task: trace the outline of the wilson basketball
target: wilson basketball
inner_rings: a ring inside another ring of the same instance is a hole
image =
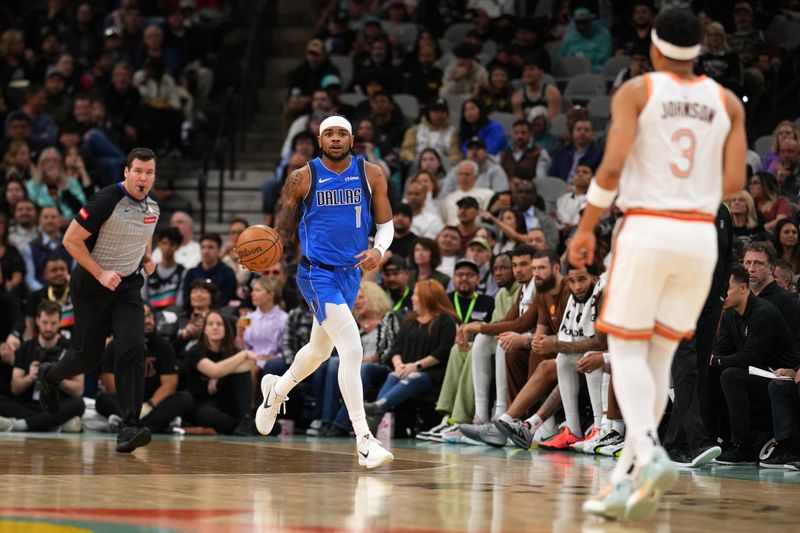
[[[240,263],[249,270],[255,272],[261,272],[270,268],[280,260],[283,252],[282,243],[276,231],[271,227],[264,225],[253,225],[244,230],[237,239],[236,250]]]

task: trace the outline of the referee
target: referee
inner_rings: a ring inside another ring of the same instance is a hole
[[[123,423],[117,438],[116,451],[128,454],[138,447],[147,445],[151,439],[150,430],[139,425],[144,391],[144,358],[145,354],[143,302],[141,296],[143,281],[141,270],[150,275],[156,269],[151,257],[152,238],[160,212],[156,201],[149,196],[156,176],[155,154],[148,148],[135,148],[128,154],[123,181],[105,187],[93,195],[71,223],[63,239],[64,246],[78,264],[71,276],[70,285],[76,322],[71,345],[66,355],[56,363],[42,363],[38,376],[41,388],[40,401],[44,410],[52,413],[58,410],[58,390],[60,381],[97,367],[104,350],[107,332],[114,332],[114,372]]]

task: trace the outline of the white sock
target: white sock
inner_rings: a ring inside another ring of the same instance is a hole
[[[654,414],[657,401],[657,393],[651,368],[648,364],[650,341],[625,340],[610,334],[608,338],[613,370],[612,376],[615,393],[628,429],[626,443],[627,453],[632,454],[631,462],[634,456],[637,464],[644,464],[650,461],[654,449],[658,444],[657,428]],[[615,472],[619,478],[619,470],[628,470],[627,464],[618,463]]]
[[[496,419],[504,422],[508,424],[513,424],[514,420],[511,416],[506,413],[505,413],[501,415]]]
[[[488,421],[490,416],[489,397],[489,393],[493,376],[491,370],[492,362],[491,358],[498,342],[488,335],[478,334],[473,341],[472,354],[473,383],[475,395],[475,415],[483,421]]]
[[[602,391],[602,407],[604,412],[608,412],[608,403],[609,389],[611,380],[611,376],[609,373],[603,372]]]
[[[526,420],[530,424],[531,428],[531,432],[533,433],[537,430],[542,426],[544,421],[542,419],[538,414],[535,414]]]
[[[650,342],[650,349],[648,362],[651,369],[655,386],[656,396],[656,402],[654,409],[655,422],[657,427],[663,417],[668,401],[668,393],[670,384],[672,361],[679,342],[667,339],[659,335],[654,335]]]
[[[363,357],[363,350],[359,330],[351,311],[346,304],[326,304],[326,319],[322,325],[329,337],[335,344],[340,360],[338,375],[338,381],[341,393],[349,414],[354,431],[358,435],[370,433],[364,410],[364,401],[363,388],[360,374]]]
[[[551,417],[541,422],[540,426],[542,436],[547,437],[555,434],[558,430],[558,425],[557,425],[554,417]]]
[[[298,352],[288,371],[281,376],[277,382],[274,389],[277,397],[281,399],[287,399],[290,391],[300,382],[310,375],[326,360],[331,356],[334,344],[325,331],[314,318],[313,320],[309,343],[302,347]]]
[[[567,425],[573,435],[582,436],[582,429],[580,425],[579,406],[578,395],[579,397],[580,385],[578,373],[575,365],[582,356],[582,354],[569,354],[559,353],[556,358],[558,383]]]
[[[625,425],[624,420],[620,419],[614,419],[616,420],[611,420],[611,429],[623,436],[625,435]]]
[[[508,386],[508,382],[506,372],[506,363],[505,350],[497,344],[495,354],[495,372],[496,394],[496,398],[494,416],[498,416],[508,410],[508,399],[509,395]]]
[[[600,429],[602,424],[603,414],[603,385],[604,373],[601,367],[585,375],[586,381],[593,413],[594,423],[594,427]]]

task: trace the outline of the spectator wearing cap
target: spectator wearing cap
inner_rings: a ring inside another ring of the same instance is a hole
[[[518,119],[513,123],[512,134],[512,144],[500,152],[500,164],[507,176],[540,177],[546,177],[551,163],[550,156],[546,150],[536,144],[533,139],[533,131],[530,123],[524,119]]]
[[[434,43],[421,42],[413,53],[414,60],[407,59],[404,65],[404,92],[413,95],[421,102],[428,102],[438,97],[443,77],[443,71],[435,64],[439,58],[438,46]]]
[[[557,54],[559,58],[582,56],[586,58],[592,65],[593,72],[598,73],[602,70],[603,64],[612,54],[613,43],[610,32],[601,24],[595,20],[595,16],[587,7],[577,7],[573,13],[574,28],[567,31]]]
[[[487,147],[483,139],[476,136],[471,139],[467,144],[466,160],[475,162],[478,168],[478,178],[475,186],[481,188],[488,189],[494,191],[504,191],[508,190],[508,179],[506,174],[502,167],[493,160],[489,158]],[[458,188],[457,181],[457,168],[452,168],[441,185],[440,194],[446,195],[452,192]]]
[[[626,24],[624,28],[616,28],[614,32],[615,36],[615,47],[617,54],[621,55],[632,56],[634,50],[646,50],[649,58],[649,52],[651,41],[650,35],[655,15],[655,9],[651,0],[635,0],[631,5],[631,9],[630,22]]]
[[[302,63],[290,71],[288,78],[289,95],[283,119],[284,131],[288,130],[292,120],[307,111],[313,91],[320,87],[322,78],[328,74],[339,74],[338,70],[330,61],[323,43],[320,39],[314,38],[307,43],[305,49],[305,59]]]
[[[469,241],[465,254],[465,258],[472,261],[478,266],[479,272],[479,282],[476,290],[481,294],[494,298],[499,288],[495,280],[492,276],[492,271],[491,266],[493,254],[491,244],[483,237],[477,236]]]
[[[482,268],[473,260],[466,257],[455,262],[454,275],[448,290],[448,296],[453,304],[459,323],[464,324],[472,322],[488,322],[493,314],[495,299],[479,289],[486,272],[490,272],[489,260]]]
[[[46,93],[43,87],[34,85],[28,88],[24,94],[23,103],[19,110],[29,119],[30,132],[30,136],[47,146],[52,146],[56,144],[58,128],[52,116],[43,111],[46,104]],[[11,115],[10,114],[6,122],[7,127],[10,121]]]
[[[412,126],[406,130],[400,152],[401,159],[410,164],[417,160],[425,148],[434,148],[442,158],[447,158],[451,166],[462,159],[462,154],[459,145],[458,131],[450,122],[449,112],[447,102],[440,97],[429,103],[420,122]]]
[[[612,95],[627,81],[652,70],[649,57],[649,47],[640,44],[633,47],[630,52],[628,66],[619,71],[612,84],[611,91]]]
[[[330,14],[327,25],[316,34],[316,38],[321,40],[331,55],[349,55],[351,51],[356,38],[356,32],[348,27],[349,17],[346,9],[334,9]]]
[[[302,115],[296,118],[292,123],[289,129],[281,149],[281,157],[284,158],[291,155],[293,141],[297,134],[304,131],[309,131],[309,125],[312,115],[316,113],[323,115],[327,115],[331,113],[332,109],[332,103],[328,93],[324,88],[319,88],[313,91],[311,98],[311,112]]]
[[[459,209],[458,202],[465,197],[471,197],[470,204],[474,203],[478,209],[487,209],[489,201],[495,193],[490,189],[477,187],[478,171],[478,164],[470,160],[466,160],[459,163],[456,167],[456,180],[457,186],[456,190],[445,196],[442,205],[442,214],[443,222],[447,225],[456,225],[459,223],[458,210]]]
[[[393,254],[407,260],[411,253],[414,241],[418,238],[411,230],[413,216],[410,206],[403,203],[399,203],[393,207],[393,215],[394,237],[391,245],[389,249]]]
[[[428,207],[427,190],[423,184],[417,181],[408,183],[404,201],[411,210],[412,221],[411,230],[414,234],[431,239],[435,239],[439,232],[445,226],[437,209]]]
[[[552,154],[552,161],[549,172],[550,176],[560,178],[570,184],[573,173],[579,162],[583,162],[589,165],[592,169],[596,169],[599,165],[603,155],[603,150],[594,140],[594,133],[591,121],[587,118],[581,117],[574,123],[570,132],[572,143],[558,149]]]
[[[561,94],[557,86],[543,80],[544,71],[539,60],[531,59],[526,62],[523,67],[522,82],[521,88],[515,92],[512,98],[513,111],[517,118],[524,118],[528,110],[538,106],[543,106],[547,108],[550,120],[561,113]]]
[[[485,110],[477,99],[469,98],[462,104],[459,137],[462,152],[466,155],[467,149],[467,145],[474,137],[478,137],[482,139],[486,145],[488,152],[493,156],[498,154],[507,144],[505,133],[502,126],[497,122],[489,118]]]
[[[412,302],[411,293],[413,289],[413,283],[410,282],[410,278],[408,264],[405,258],[393,254],[382,267],[382,284],[392,302],[392,311],[397,312],[410,312],[412,309]]]
[[[473,198],[468,196],[463,198],[457,203],[458,207],[458,223],[457,228],[461,237],[460,250],[463,255],[466,251],[468,243],[475,237],[479,228],[477,224],[478,215],[480,211],[477,206],[477,201]]]
[[[487,84],[488,72],[475,58],[477,51],[470,45],[462,44],[455,47],[453,51],[456,60],[446,68],[443,75],[443,82],[439,92],[440,96],[451,95],[461,95],[469,97],[477,96],[480,86]]]
[[[56,66],[51,66],[47,69],[44,86],[46,95],[46,102],[42,110],[53,118],[59,128],[64,126],[70,117],[72,110],[72,99],[65,93],[65,80],[64,75],[60,72]]]

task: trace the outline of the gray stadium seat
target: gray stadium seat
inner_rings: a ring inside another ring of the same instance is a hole
[[[493,112],[489,114],[489,118],[497,122],[502,126],[505,133],[508,138],[512,135],[513,123],[518,119],[514,114],[505,112]]]
[[[342,103],[350,105],[355,106],[367,99],[366,96],[360,93],[343,93],[339,96]]]
[[[416,97],[410,94],[396,94],[392,97],[394,101],[404,115],[411,120],[414,121],[418,118],[420,110],[418,101]]]
[[[558,59],[553,68],[553,73],[557,81],[562,82],[566,82],[570,79],[580,74],[591,73],[592,71],[592,65],[586,58],[575,56]]]
[[[340,77],[342,81],[342,90],[348,90],[353,82],[353,73],[354,71],[351,59],[347,56],[341,55],[331,55],[330,58],[332,64],[338,68]]]
[[[621,70],[629,66],[629,57],[625,56],[615,56],[606,60],[602,68],[601,74],[607,82],[613,82],[613,81]]]
[[[554,135],[560,138],[568,134],[567,125],[567,119],[566,115],[562,113],[558,115],[552,119],[551,124],[550,132]]]
[[[587,103],[587,110],[590,116],[595,131],[600,131],[604,129],[607,121],[610,117],[610,105],[611,97],[607,96],[595,96]]]
[[[586,73],[573,76],[567,83],[564,93],[564,95],[574,101],[581,101],[586,102],[597,96],[602,96],[607,94],[606,87],[606,83],[603,77],[597,74]]]
[[[567,183],[562,179],[555,177],[538,177],[533,180],[537,193],[545,202],[547,212],[555,212],[556,208],[556,203],[559,197],[566,193],[568,189]]]
[[[764,155],[770,150],[773,139],[772,135],[767,135],[759,138],[755,141],[754,146],[754,150],[762,159]]]
[[[443,36],[443,39],[455,45],[457,45],[463,42],[466,35],[470,30],[475,29],[475,24],[468,22],[460,22],[449,25]]]

